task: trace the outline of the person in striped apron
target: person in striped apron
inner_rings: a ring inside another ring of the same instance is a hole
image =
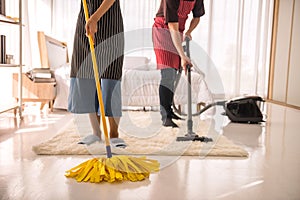
[[[105,110],[105,114],[108,118],[110,129],[110,136],[112,145],[116,144],[122,147],[127,146],[119,136],[118,127],[122,113],[121,108],[122,104],[121,99],[121,82],[124,52],[124,30],[122,13],[121,13],[119,0],[87,0],[87,4],[89,11],[90,18],[86,23],[82,1],[77,21],[74,39],[73,51],[71,63],[71,70],[70,91],[68,99],[68,111],[79,114],[88,113],[91,126],[93,130],[93,134],[89,135],[81,140],[79,143],[88,145],[101,140],[99,104],[98,100],[93,68],[90,51],[89,43],[87,35],[91,35],[94,39],[99,75],[100,79]]]
[[[183,37],[188,37],[192,39],[191,35],[192,31],[196,28],[200,21],[200,17],[204,15],[205,12],[203,0],[161,0],[160,6],[156,15],[152,29],[152,38],[156,57],[157,69],[161,70],[161,79],[159,88],[160,110],[164,127],[165,126],[178,127],[176,123],[174,123],[173,119],[177,120],[181,118],[174,113],[172,107],[174,92],[174,84],[178,70],[182,67],[185,72],[187,64],[188,65],[192,66],[191,60],[185,55],[182,45]],[[184,34],[186,22],[190,13],[192,13],[192,19],[186,32]]]

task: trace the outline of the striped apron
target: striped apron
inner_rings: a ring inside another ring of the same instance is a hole
[[[153,29],[152,33],[154,49],[156,57],[157,65],[157,69],[173,68],[178,70],[180,67],[180,57],[172,41],[168,26],[165,22],[165,17],[156,17],[153,25]],[[179,31],[181,34],[182,39],[185,28],[186,21],[189,13],[193,10],[196,0],[192,1],[180,0],[180,4],[178,10],[177,9],[179,27]]]
[[[122,76],[122,72],[124,51],[124,31],[122,13],[121,13],[119,0],[116,0],[112,6],[101,18],[98,22],[98,30],[95,34],[95,51],[97,59],[99,77],[106,79],[120,80]],[[81,8],[78,17],[76,27],[71,64],[71,78],[94,79],[93,65],[92,64],[88,39],[85,34],[85,19],[83,7],[81,1]],[[87,0],[88,7],[90,15],[94,13],[100,6],[103,0]]]

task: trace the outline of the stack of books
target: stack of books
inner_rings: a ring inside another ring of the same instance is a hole
[[[55,78],[53,72],[49,69],[51,68],[35,68],[26,73],[26,74],[33,82],[38,83],[46,83],[55,82]]]

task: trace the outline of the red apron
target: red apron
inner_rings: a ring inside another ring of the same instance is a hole
[[[165,24],[165,18],[163,17],[156,17],[153,26],[153,31],[152,33],[154,49],[156,57],[157,65],[157,69],[173,68],[178,69],[179,69],[181,63],[180,61],[180,57],[174,45],[173,44],[171,36],[167,24]],[[188,17],[188,14],[193,10],[194,6],[196,0],[192,1],[180,0],[180,4],[178,10],[177,9],[179,27],[179,31],[182,37],[185,29],[185,24]]]

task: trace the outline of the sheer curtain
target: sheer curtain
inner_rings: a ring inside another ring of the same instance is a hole
[[[213,93],[224,95],[228,98],[246,94],[257,94],[265,97],[267,93],[270,49],[273,9],[273,0],[204,0],[206,10],[206,14],[201,19],[200,24],[193,33],[193,44],[191,48],[191,57],[206,75],[206,80]],[[151,28],[156,11],[160,3],[160,0],[149,0],[145,1],[133,0],[128,1],[124,1],[122,6],[124,17],[126,31],[132,31],[138,29],[144,29]],[[149,40],[149,35],[144,37]],[[145,34],[149,34],[147,30]]]
[[[207,13],[203,24],[208,26],[204,29],[197,29],[195,33],[195,40],[200,42],[214,63],[221,78],[226,96],[230,97],[248,94],[258,94],[265,97],[267,93],[267,89],[269,62],[272,24],[273,6],[273,0],[210,0],[207,5]],[[213,77],[212,73],[209,77]],[[203,33],[204,30],[207,34]]]
[[[73,47],[73,42],[76,25],[77,18],[80,8],[80,6],[81,0],[52,0],[53,4],[52,5],[52,35],[56,37],[54,38],[58,38],[62,41],[67,42],[69,52],[69,56],[71,56],[72,51]]]
[[[68,49],[72,49],[73,40],[75,29],[76,21],[78,13],[80,6],[80,0],[25,0],[24,7],[24,19],[26,20],[25,33],[26,41],[30,41],[30,44],[27,43],[28,48],[27,51],[28,55],[27,64],[32,67],[40,67],[40,61],[38,45],[37,34],[38,31],[42,31],[46,34],[56,39],[67,43]]]
[[[23,62],[25,66],[23,69],[24,72],[31,69],[40,67],[40,56],[39,52],[37,35],[37,31],[51,32],[51,28],[49,24],[51,24],[51,8],[50,10],[51,0],[23,0],[23,25],[24,23],[23,32]]]
[[[206,80],[213,93],[218,94],[225,95],[227,98],[247,94],[257,94],[265,97],[267,93],[271,30],[273,10],[273,0],[204,0],[206,10],[206,14],[201,19],[200,24],[193,33],[193,40],[191,52],[192,58],[195,62],[206,75]],[[27,0],[28,4],[28,8],[26,14],[28,16],[29,32],[31,44],[32,62],[37,63],[36,59],[39,55],[36,43],[36,31],[40,30],[60,40],[67,42],[69,47],[69,53],[72,54],[72,45],[77,16],[81,0]],[[142,40],[145,46],[139,53],[151,57],[153,63],[155,58],[151,46],[151,28],[160,0],[130,0],[128,1],[121,1],[121,8],[123,13],[124,19],[125,34],[133,35],[137,40],[124,41],[126,45],[131,45],[130,43]]]

